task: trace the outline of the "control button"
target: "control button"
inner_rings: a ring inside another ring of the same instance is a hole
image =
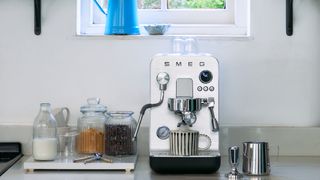
[[[208,91],[208,87],[206,86],[204,86],[203,89],[204,91]]]
[[[200,86],[198,86],[197,89],[198,91],[202,91],[202,87]]]
[[[214,91],[215,88],[212,86],[210,86],[209,89],[210,91]]]
[[[208,70],[204,70],[200,72],[199,79],[202,83],[206,84],[212,81],[213,77],[212,73]]]

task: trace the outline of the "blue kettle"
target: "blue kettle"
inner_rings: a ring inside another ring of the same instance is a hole
[[[94,0],[95,3],[102,13],[106,15],[105,31],[104,35],[138,35],[140,34],[137,15],[137,0],[108,0],[107,12],[105,12],[101,6],[97,1],[98,0]]]

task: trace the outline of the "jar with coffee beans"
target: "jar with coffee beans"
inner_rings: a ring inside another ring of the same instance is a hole
[[[136,141],[132,141],[133,136],[137,125],[136,120],[132,117],[133,113],[134,112],[128,111],[113,111],[115,112],[110,112],[106,113],[108,114],[107,120],[105,124],[105,154],[108,155],[114,156],[123,155],[132,155],[136,154]]]

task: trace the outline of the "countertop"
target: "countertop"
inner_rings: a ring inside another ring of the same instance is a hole
[[[125,173],[125,171],[35,171],[26,173],[23,168],[23,163],[29,156],[25,156],[21,159],[5,173],[0,178],[2,180],[58,180],[99,180],[113,179],[122,180],[134,180],[132,179],[141,180],[167,180],[172,179],[177,180],[181,179],[185,180],[198,179],[196,180],[215,179],[228,179],[223,176],[230,170],[229,166],[227,162],[227,157],[222,157],[222,162],[220,170],[213,174],[201,174],[167,175],[153,173],[149,166],[148,157],[143,156],[139,157],[136,169],[130,173]],[[277,180],[282,179],[320,179],[319,173],[320,171],[320,157],[313,157],[309,156],[305,157],[299,156],[291,157],[281,156],[279,157],[271,157],[271,175],[262,177],[250,177],[246,176],[242,179],[273,179]]]

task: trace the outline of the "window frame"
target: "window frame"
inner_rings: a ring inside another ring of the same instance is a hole
[[[171,17],[175,17],[173,22],[172,20],[170,30],[165,34],[168,36],[175,35],[190,35],[228,37],[250,37],[250,0],[226,0],[226,9],[220,9],[208,10],[209,9],[194,10],[191,12],[207,14],[202,16],[203,21],[195,19],[196,18],[186,20],[184,13],[188,13],[191,11],[187,9],[171,9],[167,10],[161,9],[139,9],[138,13],[139,17],[140,27],[141,35],[147,35],[143,27],[146,23],[151,24],[156,23],[142,17],[159,17],[160,13],[162,18],[151,18],[156,19],[158,23],[165,23],[167,22],[166,18]],[[95,23],[95,16],[93,12],[102,14],[100,11],[98,12],[92,0],[77,0],[77,35],[103,35],[104,29],[104,24],[99,24]],[[196,17],[190,15],[186,17]],[[234,7],[230,7],[231,4]]]

